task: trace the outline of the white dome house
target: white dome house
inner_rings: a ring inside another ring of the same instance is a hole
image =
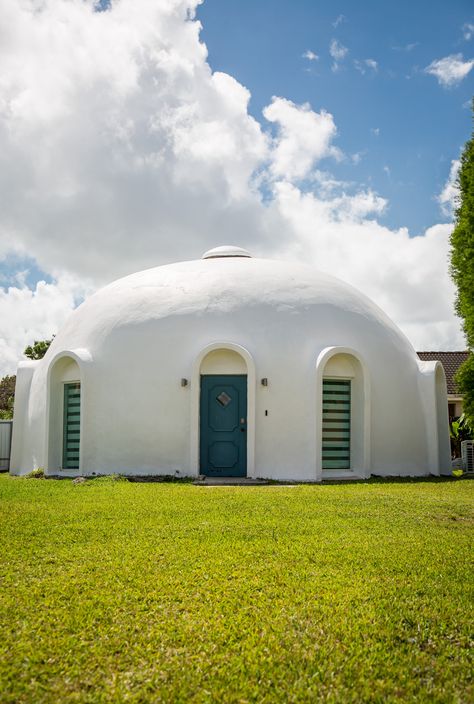
[[[67,476],[118,473],[129,475],[162,475],[263,478],[317,482],[327,478],[366,478],[372,475],[418,476],[451,472],[445,377],[440,362],[421,362],[405,336],[376,305],[358,291],[335,278],[317,272],[306,266],[252,257],[246,250],[228,246],[207,251],[201,259],[157,267],[122,278],[97,292],[74,311],[41,361],[19,363],[15,404],[11,467],[13,474],[26,474],[36,467],[44,467],[47,474]]]

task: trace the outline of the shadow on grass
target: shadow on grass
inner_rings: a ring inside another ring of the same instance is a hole
[[[459,481],[463,479],[473,478],[465,475],[461,477],[445,476],[406,477],[384,477],[374,475],[367,479],[341,480],[323,480],[323,485],[357,484],[400,484],[439,483],[450,483]]]
[[[293,480],[287,481],[282,481],[266,478],[261,478],[262,484],[243,484],[237,486],[255,487],[262,486],[331,486],[362,484],[366,485],[375,484],[415,484],[426,483],[430,484],[451,483],[468,479],[474,479],[473,475],[465,475],[460,477],[448,476],[402,477],[393,476],[385,477],[374,475],[366,479],[326,479],[319,482],[297,481]],[[196,483],[196,477],[177,477],[173,475],[116,475],[89,475],[82,478],[88,482],[101,482],[127,481],[131,483],[189,484]],[[58,475],[44,475],[43,479],[54,480],[73,480],[75,478]],[[29,476],[20,478],[33,478]]]

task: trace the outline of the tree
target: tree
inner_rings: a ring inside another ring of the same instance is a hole
[[[14,375],[8,376],[8,375],[0,380],[0,420],[10,420],[13,416],[13,407],[15,390],[16,376]]]
[[[24,351],[24,355],[30,359],[34,360],[38,360],[43,358],[53,340],[54,336],[50,340],[34,341],[34,345],[28,345]]]
[[[456,382],[460,392],[464,398],[464,411],[469,425],[474,428],[474,272],[474,131],[463,152],[458,178],[459,195],[458,204],[455,215],[455,227],[451,236],[451,274],[457,288],[456,307],[456,313],[463,319],[463,328],[470,353],[469,357],[461,366],[456,376]]]
[[[471,349],[471,353],[467,360],[461,365],[456,375],[456,382],[459,389],[463,396],[463,414],[466,418],[469,428],[474,429],[474,355]],[[472,438],[472,430],[470,435],[467,436]]]

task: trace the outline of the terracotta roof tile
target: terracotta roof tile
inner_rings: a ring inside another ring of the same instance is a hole
[[[458,393],[454,380],[454,376],[460,365],[469,357],[469,351],[451,351],[447,352],[437,351],[427,351],[425,352],[417,352],[420,359],[424,361],[440,361],[442,364],[445,372],[447,384],[447,390],[448,394],[454,394]]]

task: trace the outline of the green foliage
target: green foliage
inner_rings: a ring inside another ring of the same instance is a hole
[[[460,194],[456,217],[455,227],[451,236],[451,273],[457,288],[456,311],[463,321],[463,326],[468,346],[471,351],[474,347],[474,134],[465,146],[461,159],[461,165],[458,178],[458,182]],[[464,409],[470,423],[474,428],[474,359],[471,352],[470,358],[461,366],[457,376],[458,387],[464,398]]]
[[[0,420],[12,420],[13,418],[13,400],[12,400],[9,408],[5,409],[0,409]]]
[[[50,340],[34,341],[34,344],[26,347],[24,351],[24,355],[30,359],[34,360],[38,360],[43,358],[50,346],[54,338],[54,335]]]
[[[464,440],[473,438],[474,434],[465,413],[463,413],[459,419],[450,423],[450,436],[452,440],[452,445],[454,445],[455,454],[456,458],[461,456],[461,442]]]
[[[39,467],[33,470],[28,474],[23,478],[30,479],[43,479],[45,476],[44,468],[40,467]]]
[[[13,416],[13,410],[16,378],[15,375],[8,376],[7,375],[0,380],[0,420],[10,420]]]
[[[466,144],[461,159],[461,165],[458,178],[458,184],[460,193],[458,207],[456,211],[456,222],[451,238],[451,272],[457,288],[456,310],[458,314],[464,321],[464,328],[469,348],[474,348],[474,134]]]
[[[128,482],[128,479],[123,475],[116,473],[108,475],[100,475],[92,479],[95,483],[101,483],[122,482]],[[89,476],[88,479],[91,479]]]
[[[463,407],[466,424],[470,429],[472,434],[472,429],[474,429],[474,355],[472,352],[468,358],[459,368],[455,378],[456,383],[460,392],[463,396]]]
[[[285,702],[415,702],[419,703],[472,702],[472,533],[474,514],[474,481],[467,479],[448,481],[375,482],[346,485],[201,488],[186,484],[148,484],[92,481],[78,487],[67,481],[26,482],[0,475],[2,555],[0,602],[0,686],[2,704],[192,702],[196,704],[251,702],[278,704]]]

